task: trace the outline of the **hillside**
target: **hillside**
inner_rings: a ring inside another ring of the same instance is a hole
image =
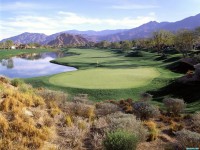
[[[79,35],[75,35],[67,34],[63,33],[56,37],[56,39],[49,42],[48,45],[59,45],[57,46],[64,45],[84,45],[88,43],[88,40]]]
[[[4,38],[1,42],[5,41],[9,39],[13,41],[15,43],[21,43],[25,44],[30,43],[40,43],[46,39],[47,37],[47,35],[40,33],[30,33],[26,32],[24,33],[23,33],[19,35],[5,39]]]
[[[19,79],[10,80],[4,77],[0,77],[0,150],[27,149],[31,150],[40,149],[71,149],[76,150],[83,149],[92,150],[113,149],[113,147],[121,147],[120,150],[136,149],[137,150],[156,150],[165,148],[165,147],[173,149],[185,149],[185,147],[200,147],[200,128],[200,114],[198,113],[191,115],[180,114],[184,108],[184,101],[177,99],[169,99],[164,100],[165,107],[171,108],[170,103],[174,108],[166,112],[162,109],[161,113],[157,107],[150,104],[151,95],[147,94],[141,95],[140,101],[134,101],[130,99],[118,101],[107,101],[95,103],[87,99],[87,95],[81,94],[74,97],[72,101],[68,101],[68,94],[61,92],[48,90],[42,88],[34,89],[29,85],[25,84]],[[174,115],[169,116],[169,112]],[[119,140],[125,142],[115,142]],[[178,105],[181,107],[176,107]]]

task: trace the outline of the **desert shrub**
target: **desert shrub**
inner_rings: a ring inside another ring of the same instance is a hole
[[[8,130],[9,126],[7,119],[2,115],[0,113],[0,134],[4,133]]]
[[[76,115],[84,117],[91,119],[95,116],[95,111],[94,113],[95,109],[94,106],[85,104],[77,103],[76,105],[75,103],[75,107],[74,110]]]
[[[88,120],[91,121],[94,119],[95,115],[95,107],[96,106],[92,105],[81,103],[67,102],[63,107],[63,111],[67,114],[71,116],[80,116],[86,118],[90,119]]]
[[[95,127],[96,128],[104,128],[108,127],[108,124],[105,117],[101,117],[97,119],[96,119],[93,124]]]
[[[47,127],[51,127],[55,124],[54,123],[53,119],[48,116],[45,116],[43,119],[43,125]]]
[[[136,145],[137,147],[138,141],[137,136],[131,133],[130,133],[123,131],[117,131],[109,133],[108,133],[104,141],[103,142],[104,146],[106,150],[136,150]]]
[[[72,127],[73,125],[73,124],[72,120],[70,116],[66,116],[65,118],[65,122],[68,127]]]
[[[0,77],[0,82],[5,83],[6,83],[6,84],[10,82],[10,81],[7,77],[1,76]]]
[[[192,121],[194,126],[194,130],[199,133],[200,133],[200,112],[196,112],[192,117]]]
[[[102,103],[97,103],[96,106],[96,115],[99,116],[104,116],[109,114],[114,113],[120,110],[118,106],[114,104],[110,103],[106,103],[100,102]]]
[[[139,141],[146,141],[148,133],[147,129],[145,129],[141,121],[136,119],[136,117],[134,115],[130,114],[125,114],[120,112],[116,112],[118,113],[111,114],[106,117],[107,122],[109,126],[108,129],[110,131],[114,131],[121,130],[129,132],[134,134],[138,137]]]
[[[22,85],[23,83],[24,85],[24,81],[20,79],[16,79],[18,78],[11,80],[11,85],[16,86],[14,87],[18,87]]]
[[[149,130],[149,140],[152,141],[156,140],[158,138],[159,132],[157,128],[157,126],[155,122],[151,121],[147,121],[143,123],[145,124],[143,125],[146,125]]]
[[[73,102],[78,103],[91,104],[92,102],[88,100],[88,95],[86,94],[79,94],[73,97]]]
[[[179,131],[183,129],[183,124],[177,123],[173,121],[171,121],[170,128],[171,131],[174,132]]]
[[[140,100],[143,101],[150,101],[152,99],[152,95],[148,93],[144,93],[140,94]]]
[[[151,118],[157,117],[160,113],[157,107],[145,102],[136,102],[133,104],[134,112],[138,118],[140,118],[142,120],[147,120]]]
[[[4,98],[4,100],[0,105],[0,110],[3,111],[7,112],[11,111],[20,110],[24,107],[24,104],[19,101],[14,97],[10,96],[8,96],[8,98],[7,96],[5,100]]]
[[[43,97],[46,101],[52,101],[52,100],[57,102],[58,103],[60,102],[62,106],[62,103],[66,101],[67,101],[68,96],[67,94],[63,92],[50,90],[46,89],[41,89],[36,92],[39,96]]]
[[[91,143],[93,147],[93,149],[98,150],[102,150],[103,148],[103,142],[106,136],[106,134],[105,133],[101,133],[101,134],[97,132],[92,132],[91,135],[90,140],[91,138]]]
[[[61,141],[59,141],[59,149],[82,149],[83,147],[83,142],[82,142],[85,136],[85,131],[83,130],[77,129],[79,128],[75,126],[70,128],[68,127],[64,128],[60,128],[58,132],[59,135],[63,137],[63,140]]]
[[[180,143],[184,148],[189,147],[200,147],[200,134],[199,134],[195,132],[190,131],[185,129],[182,130],[177,132],[176,131],[177,138]]]
[[[32,86],[28,84],[23,84],[19,87],[19,91],[23,93],[34,93],[34,90]]]
[[[176,116],[180,114],[184,109],[186,105],[184,102],[185,101],[181,99],[169,98],[165,98],[163,101],[164,104],[167,109],[168,113],[171,113]]]
[[[133,113],[133,106],[132,108],[133,100],[131,99],[128,99],[124,100],[120,100],[118,104],[121,109],[126,113]]]

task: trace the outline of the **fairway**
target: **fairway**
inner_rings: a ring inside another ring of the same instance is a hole
[[[52,76],[49,80],[50,83],[58,86],[67,87],[77,88],[92,89],[120,89],[131,88],[135,88],[147,85],[149,83],[155,78],[159,76],[161,74],[154,68],[149,68],[119,69],[110,69],[96,68],[98,69],[79,70],[79,71],[64,73]]]

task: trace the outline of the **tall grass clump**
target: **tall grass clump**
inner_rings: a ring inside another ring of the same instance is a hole
[[[135,102],[133,105],[134,113],[136,116],[142,120],[147,120],[151,118],[157,117],[160,113],[158,108],[157,107],[150,104],[146,102]]]
[[[11,85],[16,86],[14,87],[18,87],[22,85],[23,83],[24,85],[24,81],[20,79],[16,78],[16,79],[11,80]]]
[[[200,133],[200,112],[196,112],[192,117],[192,124],[193,122],[194,130],[199,133]]]
[[[118,113],[111,114],[107,116],[106,115],[106,119],[108,124],[108,130],[112,132],[119,130],[121,130],[127,132],[132,133],[137,136],[139,141],[142,142],[142,141],[146,141],[148,134],[149,134],[146,128],[145,128],[140,120],[137,120],[135,116],[131,114],[125,114],[121,112],[116,112]]]
[[[176,131],[177,138],[179,142],[183,147],[184,148],[191,147],[195,148],[199,148],[200,146],[200,134],[199,134],[195,132],[190,131],[185,129],[182,130],[177,132]]]
[[[109,133],[108,133],[104,141],[103,140],[103,144],[106,150],[136,150],[136,147],[138,143],[138,139],[137,136],[131,133],[130,133],[123,131],[117,131]]]
[[[163,101],[164,104],[167,109],[167,111],[170,115],[171,114],[175,116],[178,116],[182,111],[183,113],[183,111],[186,106],[186,105],[183,99],[168,98],[165,98]]]

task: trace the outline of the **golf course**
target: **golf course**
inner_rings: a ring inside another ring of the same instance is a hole
[[[71,96],[81,93],[87,94],[91,100],[98,101],[110,99],[118,100],[128,98],[138,99],[141,93],[148,91],[156,90],[167,85],[170,81],[177,78],[182,75],[177,73],[172,72],[165,67],[171,63],[170,61],[165,63],[161,60],[157,60],[155,59],[161,57],[155,53],[153,53],[142,51],[142,57],[125,57],[125,54],[120,52],[116,50],[104,49],[78,49],[72,48],[68,50],[67,49],[67,53],[73,53],[73,55],[53,60],[51,62],[62,65],[75,67],[79,70],[70,72],[66,72],[54,75],[25,79],[26,82],[30,83],[36,87],[40,87],[40,86],[58,90],[66,91]],[[179,57],[179,54],[169,56],[168,60],[169,59],[173,59],[173,57]]]

